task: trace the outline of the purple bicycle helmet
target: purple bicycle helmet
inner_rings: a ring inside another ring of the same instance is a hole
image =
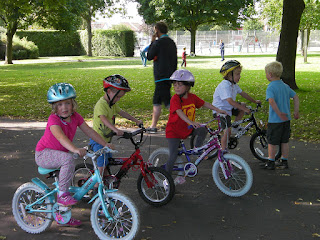
[[[185,82],[186,85],[193,87],[195,82],[195,79],[192,73],[189,71],[185,69],[179,69],[181,70],[177,70],[171,75],[170,80],[172,81],[176,81]]]

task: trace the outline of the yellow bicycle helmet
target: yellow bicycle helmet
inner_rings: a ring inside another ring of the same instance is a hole
[[[232,72],[235,68],[240,67],[241,67],[240,61],[239,63],[237,60],[230,60],[226,62],[225,62],[222,67],[221,66],[220,72],[223,76],[224,77],[230,72]]]

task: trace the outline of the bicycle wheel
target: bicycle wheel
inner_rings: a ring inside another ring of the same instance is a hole
[[[225,154],[223,157],[227,160],[223,164],[225,169],[229,172],[231,176],[227,179],[225,179],[223,172],[221,168],[218,158],[213,165],[212,172],[213,179],[217,187],[225,194],[232,197],[238,197],[242,196],[248,192],[252,186],[253,178],[252,172],[250,167],[245,160],[244,160],[239,156],[232,154]],[[228,161],[231,167],[227,163]]]
[[[154,167],[159,167],[163,169],[165,169],[165,165],[167,162],[169,158],[169,149],[167,148],[158,148],[150,154],[148,161],[148,164]],[[180,156],[178,156],[176,162],[175,166],[176,166],[180,165],[177,163],[184,163],[183,158]],[[176,176],[178,173],[178,171],[172,171],[172,176]],[[183,168],[184,164],[180,167]]]
[[[72,186],[79,187],[81,187],[87,180],[87,179],[91,177],[93,169],[94,169],[93,165],[89,163],[88,164],[80,163],[82,164],[77,164],[75,168],[75,172],[74,172],[72,180]]]
[[[250,142],[250,149],[253,155],[259,160],[263,162],[266,162],[268,159],[268,144],[265,130],[262,131],[258,133],[257,131],[256,133],[252,135]],[[280,144],[277,149],[275,159],[279,159],[281,156],[281,149]]]
[[[20,186],[16,191],[13,198],[12,203],[12,209],[14,217],[18,225],[25,231],[29,233],[36,234],[40,233],[44,231],[49,228],[52,223],[52,205],[48,197],[40,204],[33,206],[33,209],[38,210],[42,210],[46,211],[49,210],[49,212],[45,213],[44,212],[30,213],[25,209],[26,206],[34,202],[38,199],[45,195],[44,191],[38,186],[33,183],[29,182]]]
[[[82,163],[76,165],[74,174],[73,175],[71,185],[75,187],[81,187],[91,176],[94,169],[93,165],[89,163],[86,164]],[[84,202],[92,197],[92,191],[94,190],[89,190],[87,194],[86,193],[82,199]]]
[[[110,215],[113,219],[109,220],[104,214],[102,209],[101,200],[100,198],[96,199],[92,207],[91,212],[91,223],[95,233],[99,238],[105,240],[118,238],[117,239],[129,240],[134,239],[139,229],[140,221],[138,211],[136,207],[131,200],[120,192],[113,192],[111,193],[107,193],[104,200],[108,211]]]
[[[207,155],[208,159],[211,159],[216,157],[218,153],[218,149],[215,149],[213,150]],[[196,137],[195,136],[191,136],[190,141],[190,147],[191,149],[194,148],[196,140]],[[204,141],[204,144],[208,143],[211,139],[210,133],[209,135],[208,133]],[[219,138],[220,140],[220,135]]]
[[[146,169],[146,175],[147,181],[150,181],[155,186],[149,188],[145,178],[140,174],[138,178],[137,185],[138,191],[142,199],[149,204],[157,207],[162,206],[166,204],[171,201],[174,195],[175,191],[175,185],[173,180],[169,173],[163,169],[158,167],[149,167],[150,174]]]

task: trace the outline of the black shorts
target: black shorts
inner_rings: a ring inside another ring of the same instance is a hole
[[[277,123],[268,123],[267,134],[267,140],[269,144],[274,145],[279,145],[282,143],[288,143],[289,141],[291,131],[290,126],[290,121],[285,121],[287,122]]]
[[[221,127],[223,129],[225,129],[227,125],[227,129],[228,128],[231,127],[232,123],[231,122],[231,116],[227,115],[226,117],[220,117]],[[232,110],[232,114],[233,116],[237,116],[239,113],[239,109],[237,109],[233,108]],[[215,114],[212,116],[216,117],[217,115]]]
[[[153,99],[153,105],[161,105],[162,103],[167,107],[171,106],[170,105],[171,93],[170,91],[171,87],[171,81],[161,81],[163,82],[159,82],[155,83],[155,89]]]

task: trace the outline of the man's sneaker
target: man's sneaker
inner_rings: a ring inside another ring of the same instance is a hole
[[[68,223],[64,224],[61,224],[58,222],[59,227],[60,226],[64,226],[77,227],[81,225],[83,223],[79,220],[77,220],[73,218],[71,218]]]
[[[279,165],[278,163],[277,168],[282,169],[288,169],[289,168],[288,165],[288,161],[286,160],[280,160]]]
[[[58,196],[57,203],[64,206],[68,206],[75,205],[77,202],[77,200],[72,197],[69,192],[66,192],[64,193],[60,196]]]
[[[181,176],[177,176],[174,181],[175,186],[176,185],[180,184],[184,184],[186,182],[185,177]]]
[[[262,167],[263,169],[274,170],[275,168],[275,162],[273,161],[267,160],[269,161],[265,163]]]

